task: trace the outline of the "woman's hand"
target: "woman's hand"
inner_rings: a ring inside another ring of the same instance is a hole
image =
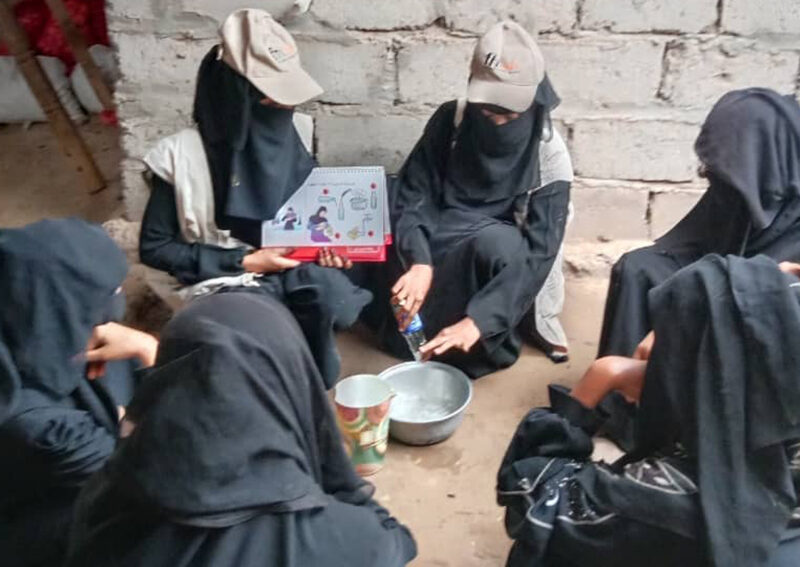
[[[105,363],[118,360],[138,359],[144,367],[149,367],[155,363],[158,342],[152,335],[115,323],[111,322],[95,327],[86,347],[85,358],[88,364],[87,377],[92,380],[103,376],[105,372]]]
[[[297,260],[286,258],[285,256],[292,253],[294,249],[288,248],[262,248],[252,252],[244,257],[242,261],[242,265],[246,272],[269,274],[282,272],[298,266],[301,262]]]
[[[649,360],[649,358],[653,348],[655,337],[654,331],[650,331],[646,337],[640,342],[636,349],[634,353],[633,358],[637,360]]]
[[[779,263],[779,269],[783,272],[800,278],[800,264],[793,262],[785,261]]]
[[[468,317],[466,317],[454,325],[442,329],[438,335],[420,347],[420,352],[424,360],[427,360],[434,356],[439,356],[454,348],[467,353],[477,342],[481,337],[480,331],[473,320]]]
[[[433,266],[422,264],[414,264],[404,275],[400,277],[391,290],[394,301],[401,306],[405,314],[399,322],[401,332],[406,329],[421,308],[431,287],[433,276]]]
[[[328,248],[321,248],[318,253],[317,260],[318,265],[324,267],[342,269],[350,269],[353,265],[352,261],[345,256],[341,256],[334,251]]]

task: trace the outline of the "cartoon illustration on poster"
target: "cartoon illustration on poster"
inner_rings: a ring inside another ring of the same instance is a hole
[[[285,214],[281,218],[280,222],[284,223],[283,229],[291,231],[295,229],[295,224],[300,222],[299,218],[293,207],[289,206]]]
[[[276,216],[262,225],[262,246],[315,247],[330,245],[335,246],[382,247],[389,232],[389,225],[385,178],[383,167],[333,167],[329,168],[315,168],[303,184],[281,208]]]
[[[314,242],[332,242],[328,235],[333,230],[329,224],[327,218],[327,207],[322,206],[318,208],[316,213],[309,218],[308,227],[310,229],[311,239]]]

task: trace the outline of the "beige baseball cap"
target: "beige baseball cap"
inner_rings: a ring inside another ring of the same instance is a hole
[[[523,27],[512,21],[504,21],[495,25],[479,40],[473,55],[470,78],[467,93],[467,101],[474,103],[484,103],[496,105],[517,112],[523,112],[529,108],[533,102],[539,84],[545,76],[544,58],[537,44]]]
[[[221,26],[219,32],[221,39],[221,57],[223,61],[246,78],[265,95],[278,103],[289,106],[296,106],[324,93],[322,87],[302,68],[296,43],[287,30],[272,18],[267,11],[256,9],[241,9],[230,14]]]

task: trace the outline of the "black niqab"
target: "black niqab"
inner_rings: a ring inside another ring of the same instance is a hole
[[[695,247],[707,253],[751,255],[762,252],[800,220],[800,107],[793,96],[783,96],[769,89],[753,88],[729,92],[718,101],[707,118],[695,143],[695,151],[708,173],[710,187],[695,207],[681,222],[657,241],[660,248]]]
[[[122,442],[107,471],[115,486],[178,523],[210,527],[233,526],[264,512],[286,512],[325,507],[327,494],[339,494],[357,504],[369,499],[372,487],[357,477],[342,447],[322,381],[301,332],[288,311],[270,297],[248,294],[222,294],[196,300],[169,323],[162,336],[157,363],[129,407],[127,417],[137,425],[131,436]]]
[[[755,231],[763,230],[773,222],[781,208],[788,201],[800,197],[800,107],[793,95],[782,96],[768,89],[755,88],[729,93],[720,99],[707,118],[695,145],[697,155],[709,171],[740,194],[746,203]]]
[[[765,564],[776,547],[797,502],[784,444],[800,437],[800,354],[789,345],[800,335],[800,301],[794,287],[798,279],[783,274],[772,260],[762,256],[751,259],[711,256],[681,271],[650,293],[651,314],[657,339],[648,364],[638,417],[639,448],[644,454],[677,440],[696,458],[699,488],[709,558],[719,567],[738,566],[758,567]]]
[[[695,149],[707,172],[709,188],[691,211],[651,247],[626,253],[613,267],[598,356],[615,355],[630,356],[651,327],[647,312],[647,292],[679,269],[709,254],[731,254],[748,257],[764,254],[778,261],[800,261],[800,107],[793,97],[780,95],[768,89],[754,88],[729,92],[716,104],[702,127]]]
[[[101,228],[77,219],[44,220],[22,228],[0,230],[0,294],[6,307],[0,310],[0,424],[13,410],[13,402],[21,388],[34,389],[55,400],[74,392],[84,380],[84,362],[78,358],[85,348],[94,326],[104,322],[115,293],[126,275],[127,267],[124,254]]]
[[[216,224],[220,229],[231,230],[234,236],[254,246],[260,246],[260,223],[276,216],[279,209],[307,178],[316,163],[303,144],[293,124],[293,110],[273,107],[261,103],[265,95],[218,57],[219,49],[216,45],[204,58],[199,69],[193,115],[203,140],[210,170],[214,194]]]
[[[446,199],[465,204],[479,204],[503,202],[535,187],[539,176],[538,149],[545,127],[549,122],[549,114],[559,101],[546,76],[537,90],[533,104],[516,118],[498,126],[488,117],[484,115],[479,104],[467,104],[463,120],[455,132],[453,148],[448,161],[443,182]]]

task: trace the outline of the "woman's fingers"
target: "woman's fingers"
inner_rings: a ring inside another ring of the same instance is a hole
[[[792,262],[784,261],[779,264],[779,268],[785,273],[797,276],[800,276],[800,264]]]
[[[302,263],[300,261],[279,256],[274,259],[274,264],[278,270],[282,271],[296,267]]]
[[[406,277],[402,276],[391,289],[391,293],[395,296],[402,299],[400,294],[404,291],[406,284]]]
[[[409,304],[406,309],[407,314],[406,318],[409,324],[418,313],[422,306],[422,302],[421,298],[417,297],[411,299]]]
[[[341,269],[348,269],[352,267],[352,262],[346,257],[340,255],[328,248],[321,248],[318,253],[317,262],[322,267]]]
[[[105,362],[101,361],[97,361],[93,362],[88,362],[87,367],[86,375],[89,380],[94,380],[103,377],[105,374]]]
[[[426,360],[434,356],[440,355],[449,350],[453,347],[453,341],[451,337],[444,335],[441,333],[420,347],[420,352]]]
[[[103,345],[86,351],[84,355],[85,359],[88,363],[92,363],[101,362],[105,361],[107,356],[105,345]]]
[[[86,377],[90,380],[94,380],[101,377],[105,372],[105,365],[101,362],[91,362],[86,365]]]
[[[648,360],[650,356],[654,343],[655,336],[654,331],[650,331],[642,341],[638,344],[633,356],[634,359],[641,360]]]
[[[443,354],[452,348],[456,346],[454,341],[448,337],[443,343],[433,350],[433,355],[438,356]]]

